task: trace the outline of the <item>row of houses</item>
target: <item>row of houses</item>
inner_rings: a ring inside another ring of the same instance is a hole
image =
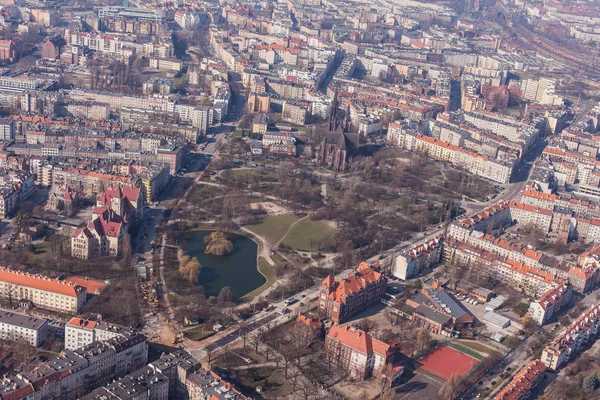
[[[444,244],[444,253],[445,261],[469,266],[475,269],[477,274],[484,279],[488,277],[505,283],[531,297],[539,298],[551,289],[569,281],[574,289],[582,293],[587,291],[599,281],[600,275],[598,267],[593,265],[582,267],[571,265],[566,273],[566,278],[561,278],[555,274],[542,269],[532,267],[521,262],[497,255],[491,252],[460,241],[449,239]]]
[[[472,151],[466,150],[456,145],[445,142],[416,132],[409,129],[405,129],[402,125],[396,124],[390,124],[387,136],[388,142],[393,145],[407,150],[425,153],[430,157],[438,160],[451,163],[453,165],[466,170],[475,175],[483,177],[499,183],[506,183],[510,182],[517,159],[511,161],[496,159],[481,155]]]
[[[595,304],[585,311],[562,332],[547,346],[543,350],[541,358],[541,362],[550,369],[557,370],[566,364],[581,351],[582,347],[589,341],[594,340],[600,329],[600,304]]]
[[[538,358],[530,361],[527,365],[517,372],[509,384],[498,393],[494,398],[494,400],[517,400],[526,399],[529,395],[545,377],[546,371],[546,367]]]

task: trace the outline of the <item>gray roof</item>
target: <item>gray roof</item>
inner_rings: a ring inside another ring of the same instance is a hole
[[[201,387],[204,394],[206,394],[206,398],[212,399],[213,397],[220,400],[236,399],[239,393],[226,385],[224,381],[203,370],[201,370],[188,376],[186,379],[197,387]]]
[[[436,297],[440,301],[437,301],[438,305],[445,309],[446,312],[451,315],[455,318],[459,318],[468,313],[454,298],[442,289],[437,290],[431,290],[430,294],[435,301]]]
[[[431,307],[439,307],[443,309],[445,313],[446,313],[457,319],[468,313],[454,298],[442,289],[428,289],[431,298],[435,300],[434,304],[424,293],[417,293],[410,299],[421,304],[427,305]]]
[[[23,328],[39,330],[43,325],[48,322],[44,319],[38,318],[22,314],[15,313],[6,311],[0,311],[0,323],[4,323],[16,326],[25,327]]]
[[[427,319],[438,323],[444,325],[448,323],[451,319],[448,315],[438,312],[431,308],[422,304],[416,308],[414,312],[425,317]]]
[[[180,367],[186,370],[193,370],[199,368],[200,365],[198,361],[192,357],[189,353],[182,351],[178,351],[167,354],[163,353],[159,359],[155,361],[150,364],[151,368],[161,372],[166,370],[175,365]]]
[[[495,326],[503,328],[504,327],[509,325],[511,320],[503,316],[492,311],[489,311],[491,312],[486,313],[483,318],[484,322],[489,323]]]

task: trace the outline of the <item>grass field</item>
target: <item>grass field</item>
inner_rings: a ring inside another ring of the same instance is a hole
[[[271,172],[263,173],[258,169],[236,169],[229,172],[233,178],[242,178],[242,177],[251,179],[255,176],[259,176],[262,182],[276,182],[279,180],[277,174]]]
[[[281,215],[275,216],[268,217],[256,224],[246,226],[246,228],[265,238],[270,242],[274,244],[282,238],[290,227],[290,226],[299,218],[293,215]]]
[[[460,344],[456,342],[448,342],[447,346],[467,355],[468,355],[480,361],[484,358],[479,352],[474,350],[471,348],[466,346],[462,343]]]
[[[465,341],[461,341],[457,342],[459,345],[467,347],[477,352],[484,354],[489,354],[494,350],[482,344],[481,344],[474,341],[470,341],[464,340]]]
[[[274,270],[272,266],[268,262],[265,258],[259,256],[257,266],[260,272],[266,277],[267,281],[263,285],[251,292],[242,297],[247,298],[251,298],[256,297],[262,293],[274,283],[276,279],[276,275]]]
[[[328,221],[313,221],[307,218],[295,224],[287,236],[283,239],[282,244],[290,247],[294,250],[307,251],[316,251],[325,250],[332,246],[334,241],[334,236],[337,230],[330,225]],[[313,246],[311,247],[311,242]]]

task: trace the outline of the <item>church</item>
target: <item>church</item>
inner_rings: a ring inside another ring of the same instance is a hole
[[[337,171],[343,171],[347,169],[349,160],[358,153],[359,139],[359,134],[349,132],[350,128],[350,122],[348,117],[343,124],[339,117],[339,107],[337,93],[336,91],[329,115],[329,124],[328,131],[325,136],[319,147],[319,152],[318,156],[319,164],[325,166],[335,169]]]

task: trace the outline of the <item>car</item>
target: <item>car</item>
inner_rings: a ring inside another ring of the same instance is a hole
[[[494,385],[498,382],[494,381],[493,381],[492,380],[491,385]]]
[[[489,387],[485,387],[484,390],[486,392],[490,390],[490,388]]]
[[[479,381],[478,384],[479,385],[483,385],[483,381]]]
[[[508,367],[504,370],[508,372],[512,370],[512,367]]]

